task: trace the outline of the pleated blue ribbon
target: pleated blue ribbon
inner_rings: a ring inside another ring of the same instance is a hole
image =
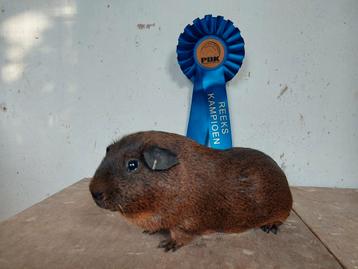
[[[225,20],[222,16],[214,17],[207,15],[202,19],[197,18],[192,25],[188,25],[179,37],[177,49],[177,58],[181,69],[188,78],[191,79],[194,85],[190,114],[187,132],[187,137],[192,139],[203,145],[208,145],[213,148],[218,149],[227,149],[232,147],[232,140],[228,101],[226,91],[226,82],[232,79],[240,69],[245,54],[244,47],[244,41],[240,33],[239,29],[235,27],[231,21]]]

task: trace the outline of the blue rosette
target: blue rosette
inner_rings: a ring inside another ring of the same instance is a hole
[[[194,86],[187,132],[187,136],[201,144],[210,146],[217,149],[227,149],[232,147],[231,129],[229,111],[226,89],[226,82],[232,79],[240,69],[245,55],[244,45],[244,41],[238,28],[234,26],[230,20],[226,20],[221,16],[214,17],[211,15],[207,15],[202,19],[196,18],[191,25],[186,26],[183,33],[179,36],[177,48],[177,59],[181,69],[186,76],[193,82]]]

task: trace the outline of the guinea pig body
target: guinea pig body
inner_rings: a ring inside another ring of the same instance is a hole
[[[215,150],[202,146],[187,138],[176,134],[153,131],[135,133],[125,137],[109,146],[105,157],[96,172],[90,184],[90,190],[95,201],[102,208],[121,212],[124,217],[151,233],[164,229],[170,230],[170,238],[161,242],[159,246],[167,250],[174,250],[191,241],[195,235],[213,232],[240,232],[253,228],[261,227],[264,231],[276,233],[278,227],[289,216],[292,205],[292,196],[285,176],[282,170],[270,157],[259,151],[247,148],[234,148],[227,150]]]

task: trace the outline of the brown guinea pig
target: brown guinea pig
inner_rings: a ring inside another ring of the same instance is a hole
[[[292,205],[292,196],[285,176],[283,172],[273,159],[259,151],[247,148],[234,148],[226,150],[216,150],[205,147],[183,136],[165,132],[150,131],[131,134],[108,146],[106,155],[97,170],[90,184],[90,190],[93,197],[98,206],[114,211],[118,211],[126,218],[150,233],[154,233],[160,230],[170,230],[170,238],[159,243],[159,247],[163,247],[166,251],[175,250],[191,241],[195,235],[213,232],[241,232],[251,228],[261,227],[265,232],[277,233],[277,228],[289,216]]]

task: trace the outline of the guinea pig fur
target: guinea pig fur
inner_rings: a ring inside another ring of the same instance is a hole
[[[289,215],[292,207],[292,197],[285,174],[272,158],[257,150],[246,148],[233,148],[226,150],[215,150],[201,145],[183,136],[171,133],[152,131],[131,134],[108,146],[106,154],[90,183],[90,191],[96,204],[102,208],[114,211],[119,211],[126,219],[142,228],[150,234],[162,230],[167,230],[171,233],[169,238],[160,242],[159,247],[173,251],[188,243],[197,235],[213,232],[238,233],[249,229],[259,227],[266,232],[276,233],[278,226],[282,224]]]

